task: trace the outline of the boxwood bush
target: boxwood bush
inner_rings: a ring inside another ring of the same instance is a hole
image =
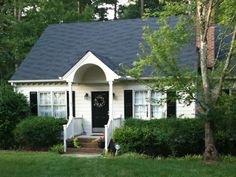
[[[186,154],[197,154],[203,152],[204,138],[203,122],[196,119],[163,119],[146,121],[142,120],[134,119],[130,119],[125,122],[124,128],[116,130],[113,137],[115,142],[119,142],[121,144],[121,148],[122,152],[135,152],[147,154],[153,156],[167,156],[171,155],[176,156],[182,156]]]
[[[203,120],[197,118],[195,119],[164,119],[145,121],[146,120],[130,119],[125,121],[124,128],[118,129],[117,128],[113,135],[113,140],[121,145],[121,152],[132,152],[143,153],[154,157],[157,156],[183,156],[189,154],[202,154],[204,150],[204,124]],[[236,139],[235,139],[221,128],[222,124],[218,125],[217,123],[218,128],[216,132],[216,144],[220,153],[230,154],[228,153],[234,154],[233,146],[235,147],[233,143]],[[228,143],[222,143],[222,141],[226,142]]]
[[[66,123],[66,119],[57,119],[50,117],[30,117],[20,122],[16,127],[15,132],[14,130],[15,136],[16,142],[17,142],[20,148],[27,149],[38,150],[42,149],[46,149],[54,145],[59,143],[62,139],[62,135],[63,127],[62,125]]]

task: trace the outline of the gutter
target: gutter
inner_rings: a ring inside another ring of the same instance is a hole
[[[48,80],[10,80],[7,82],[12,83],[47,83],[50,82],[48,83],[55,82],[66,82],[64,80],[56,79],[50,79]]]

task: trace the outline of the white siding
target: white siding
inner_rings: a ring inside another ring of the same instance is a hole
[[[176,113],[178,118],[194,118],[195,116],[195,103],[191,103],[190,105],[187,105],[181,102],[182,101],[177,101],[176,108]]]
[[[108,83],[102,84],[73,84],[72,88],[75,93],[76,99],[75,97],[76,107],[76,117],[83,117],[83,121],[84,129],[88,134],[92,134],[92,128],[91,121],[92,123],[91,112],[91,93],[95,91],[109,91],[109,87]],[[113,101],[113,113],[114,117],[124,117],[124,90],[147,90],[147,87],[134,81],[125,81],[118,83],[114,82],[113,87],[113,91],[115,95]],[[66,83],[62,84],[57,84],[27,84],[17,85],[17,90],[25,95],[29,99],[29,95],[31,91],[68,91],[68,86]],[[177,100],[177,117],[190,117],[188,118],[194,117],[195,111],[195,102],[187,106]],[[166,117],[166,103],[157,108],[159,112],[157,118],[161,118]],[[89,94],[89,98],[85,100],[84,96],[87,92]],[[151,119],[150,113],[148,119]],[[167,97],[164,94],[163,97]],[[150,111],[150,105],[149,107],[149,113]],[[149,93],[150,95],[150,90]]]

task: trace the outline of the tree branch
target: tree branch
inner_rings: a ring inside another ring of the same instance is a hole
[[[232,66],[229,70],[229,72],[232,72],[235,67],[236,69],[236,64]]]
[[[220,95],[222,88],[223,82],[229,67],[232,57],[232,56],[234,49],[234,44],[236,37],[236,25],[235,25],[231,41],[229,52],[228,52],[224,67],[221,74],[219,81],[218,87],[216,91],[216,96],[215,94],[216,98],[215,101],[216,103]]]
[[[213,1],[215,0],[210,0],[208,5],[208,9],[206,19],[205,18],[206,23],[204,29],[205,27],[204,32],[203,38],[206,42],[207,38],[208,30],[210,25],[211,19],[210,20],[213,9]]]

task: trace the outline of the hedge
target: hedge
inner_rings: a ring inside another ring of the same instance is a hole
[[[48,148],[54,145],[59,143],[62,139],[62,135],[63,127],[62,125],[66,123],[66,119],[57,119],[50,117],[31,117],[24,120],[17,125],[15,131],[14,130],[15,136],[16,142],[17,142],[20,148],[38,150]]]
[[[5,149],[14,148],[15,144],[13,131],[18,123],[29,115],[30,111],[30,110],[26,97],[22,94],[13,91],[13,88],[7,85],[0,85],[0,149]]]
[[[131,152],[135,152],[145,154],[152,156],[183,156],[189,154],[202,154],[204,150],[204,124],[203,120],[197,118],[195,119],[162,119],[146,121],[144,120],[132,119],[126,120],[124,127],[120,129],[116,129],[113,135],[113,140],[121,145],[121,153]],[[216,133],[216,144],[218,149],[220,153],[229,154],[234,154],[234,150],[233,145],[236,141],[229,133],[226,136],[225,133],[222,129],[218,129]],[[223,144],[222,141],[228,142]],[[219,133],[221,137],[219,139]]]

